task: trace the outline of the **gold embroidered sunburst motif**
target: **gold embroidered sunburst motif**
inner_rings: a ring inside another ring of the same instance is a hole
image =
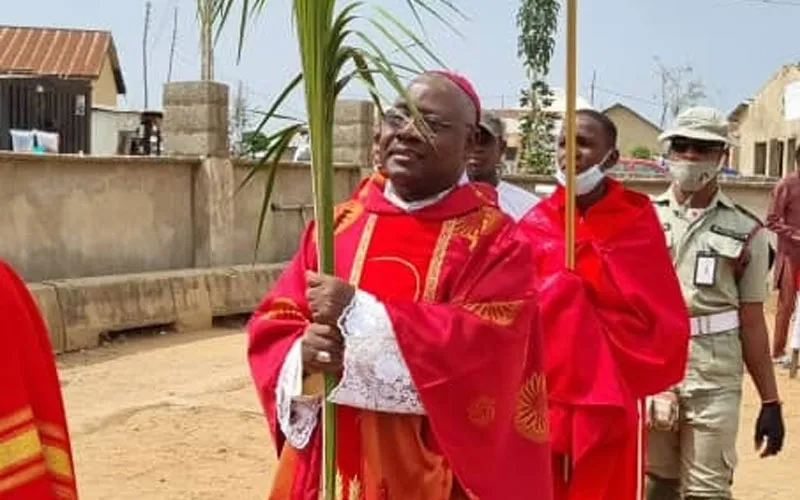
[[[481,238],[495,233],[501,226],[504,217],[501,211],[491,206],[484,206],[474,212],[458,219],[456,224],[454,233],[459,236],[465,238],[468,242],[470,250],[473,250]]]
[[[518,433],[529,440],[539,443],[543,443],[547,440],[549,432],[549,425],[547,413],[545,376],[540,373],[535,373],[524,382],[518,393],[514,419],[515,427]]]
[[[364,210],[364,205],[358,200],[350,200],[336,206],[334,210],[334,233],[338,235],[352,225],[362,214]]]
[[[260,317],[267,320],[292,320],[307,321],[307,318],[305,317],[295,301],[289,298],[277,297],[279,298],[274,299],[267,312]]]
[[[500,326],[509,326],[513,324],[521,310],[523,302],[520,300],[516,301],[503,301],[487,302],[467,303],[462,305],[463,308],[484,320]]]
[[[349,484],[349,500],[361,500],[361,481],[357,478],[352,478]]]
[[[335,481],[337,486],[336,491],[335,500],[345,500],[344,495],[344,483],[342,474],[337,470]],[[323,499],[325,495],[321,492],[320,498]]]
[[[495,401],[493,398],[486,396],[480,396],[471,403],[467,410],[467,415],[470,422],[474,425],[481,428],[488,427],[495,419],[496,414]]]

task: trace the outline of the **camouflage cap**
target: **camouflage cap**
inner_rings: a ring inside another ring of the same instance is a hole
[[[502,120],[492,112],[482,109],[480,119],[479,126],[484,130],[494,137],[499,139],[503,139],[505,135],[505,126]]]
[[[673,127],[663,133],[659,137],[659,141],[664,142],[677,137],[682,137],[701,141],[718,142],[730,145],[735,145],[735,141],[731,136],[727,117],[719,110],[708,107],[693,107],[681,113],[677,118]]]

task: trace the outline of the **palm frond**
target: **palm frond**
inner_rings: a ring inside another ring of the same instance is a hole
[[[445,66],[416,34],[385,9],[377,8],[377,17],[361,17],[361,10],[368,5],[366,1],[308,0],[292,0],[292,15],[301,59],[301,72],[292,79],[263,114],[257,130],[267,127],[271,120],[282,117],[280,110],[290,94],[302,85],[304,91],[310,139],[312,179],[319,272],[331,274],[334,270],[333,225],[333,124],[337,96],[352,82],[360,80],[380,112],[385,98],[381,88],[388,88],[405,98],[417,127],[426,137],[430,132],[413,102],[408,97],[402,76],[415,75],[425,71],[427,60]],[[280,160],[303,124],[294,123],[280,128],[265,138],[267,146],[261,161],[248,172],[238,189],[248,184],[261,171],[265,176],[265,192],[258,223],[256,256],[261,239]],[[331,500],[335,497],[335,420],[331,404],[326,402],[323,409],[324,499]],[[458,33],[449,18],[465,17],[453,0],[405,0],[414,17],[424,32],[423,15],[432,17]],[[268,0],[212,0],[220,2],[220,9],[216,14],[220,20],[220,27],[227,22],[234,6],[240,8],[238,58],[240,60],[248,24],[263,10]],[[391,59],[379,43],[359,29],[361,22],[376,30],[377,36],[393,50]],[[333,388],[336,382],[332,377],[325,377],[326,394]]]

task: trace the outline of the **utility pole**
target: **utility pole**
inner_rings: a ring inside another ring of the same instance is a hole
[[[201,80],[208,81],[213,80],[214,76],[213,63],[213,23],[215,15],[216,5],[216,0],[202,0],[200,7],[201,11],[200,15],[201,27],[201,59],[202,63],[201,72]]]
[[[590,101],[593,108],[595,105],[595,96],[596,80],[597,74],[596,70],[593,70],[593,74],[592,79],[590,91]]]
[[[152,2],[149,0],[146,3],[146,7],[143,36],[142,45],[143,74],[144,84],[144,106],[145,110],[149,108],[148,81],[147,44],[150,20],[152,6]]]
[[[178,16],[178,8],[177,5],[174,9],[174,15],[172,35],[170,51],[169,63],[167,79],[167,82],[171,82],[176,43],[177,32]]]

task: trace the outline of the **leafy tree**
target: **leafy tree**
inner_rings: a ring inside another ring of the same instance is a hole
[[[684,109],[696,105],[707,97],[705,85],[702,80],[694,75],[694,70],[691,65],[673,66],[668,66],[657,56],[655,60],[661,87],[661,101],[662,109],[659,127],[664,128],[669,120],[675,119]]]
[[[545,79],[549,71],[555,44],[560,6],[558,0],[523,0],[517,12],[518,42],[518,55],[522,60],[530,83],[521,93],[520,104],[526,111],[520,121],[520,132],[522,136],[518,168],[526,173],[548,173],[553,165],[554,157],[554,136],[555,118],[546,111],[553,101],[552,93]]]
[[[633,158],[640,159],[649,159],[653,156],[651,151],[648,147],[644,146],[637,146],[632,149],[630,153]]]

